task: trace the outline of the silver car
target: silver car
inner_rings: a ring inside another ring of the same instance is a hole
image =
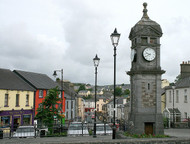
[[[112,130],[110,126],[107,124],[96,124],[96,134],[101,135],[105,134],[110,135],[112,134]]]
[[[17,131],[13,133],[13,137],[23,138],[24,137],[35,137],[36,135],[35,134],[35,130],[34,126],[20,126],[15,130]]]
[[[81,122],[72,122],[69,126],[67,134],[70,136],[75,136],[84,134],[82,135],[89,135],[88,129],[86,124],[84,124]]]

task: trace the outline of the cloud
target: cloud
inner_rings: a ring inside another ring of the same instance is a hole
[[[117,48],[117,61],[116,65],[117,77],[116,79],[117,83],[129,83],[129,76],[125,73],[131,69],[130,57],[131,43],[128,38],[131,28],[141,19],[142,15],[143,5],[142,7],[143,0],[137,1],[130,1],[121,0],[117,1],[111,0],[79,0],[81,1],[73,0],[32,0],[24,1],[26,0],[8,1],[0,1],[0,46],[1,50],[0,59],[0,68],[19,69],[43,73],[47,74],[52,78],[52,74],[55,69],[64,69],[64,79],[74,82],[94,83],[94,70],[93,59],[97,53],[100,58],[100,64],[98,68],[98,84],[113,84],[113,47],[110,39],[110,35],[116,27],[121,36],[119,44]],[[172,82],[179,73],[179,66],[181,62],[189,60],[189,51],[188,34],[190,22],[190,17],[188,4],[187,0],[183,3],[170,0],[166,1],[162,0],[158,2],[147,0],[148,4],[148,14],[150,18],[160,24],[163,30],[163,36],[161,39],[161,67],[167,72],[161,77],[167,79]],[[168,6],[172,3],[171,7]]]

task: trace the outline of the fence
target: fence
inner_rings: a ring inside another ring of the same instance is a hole
[[[78,136],[76,135],[86,136],[93,135],[94,133],[94,123],[89,123],[77,122],[73,122],[69,123],[69,122],[63,125],[57,124],[55,124],[51,127],[46,127],[40,124],[31,126],[19,126],[15,125],[12,129],[11,125],[6,126],[2,126],[0,129],[4,130],[3,131],[3,138],[13,138],[32,137],[36,138],[37,137],[43,137],[62,136]],[[111,135],[112,133],[112,129],[110,124],[106,123],[96,123],[96,135]]]

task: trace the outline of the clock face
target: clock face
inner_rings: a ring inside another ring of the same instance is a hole
[[[133,63],[134,59],[136,53],[136,50],[132,49],[131,52],[131,60]]]
[[[143,58],[144,56],[145,60],[150,61],[154,60],[156,56],[156,53],[154,49],[150,48],[146,48],[143,52]]]

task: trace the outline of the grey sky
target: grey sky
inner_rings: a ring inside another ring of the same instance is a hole
[[[113,47],[111,44],[110,35],[116,27],[121,36],[119,44],[117,48],[117,83],[129,83],[129,77],[125,72],[130,70],[131,65],[130,58],[130,48],[131,44],[128,38],[130,30],[142,17],[143,4],[144,0],[58,0],[0,0],[0,68],[15,69],[40,73],[44,73],[51,77],[54,70],[63,68],[64,72],[64,78],[73,82],[81,82],[94,84],[94,72],[93,59],[97,53],[100,58],[100,64],[98,68],[98,84],[113,84]],[[190,12],[189,8],[190,0],[145,0],[148,4],[147,8],[149,17],[161,25],[163,32],[163,36],[161,39],[161,68],[167,71],[161,78],[167,79],[172,83],[175,78],[180,72],[180,64],[184,61],[190,60],[190,45],[189,41],[190,23]]]

